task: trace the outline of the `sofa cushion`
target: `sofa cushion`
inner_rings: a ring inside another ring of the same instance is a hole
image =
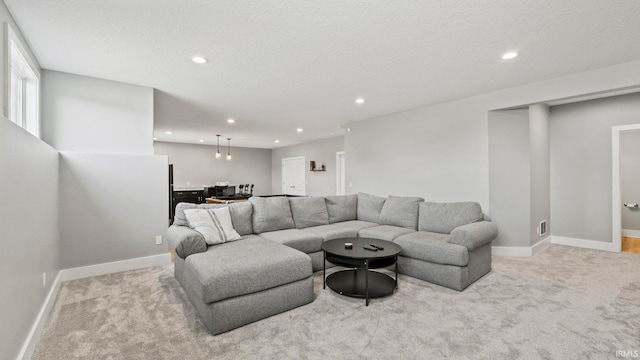
[[[214,245],[241,239],[241,236],[234,230],[231,219],[230,213],[227,207],[215,209],[189,209],[183,210],[186,216],[190,227],[203,235],[205,242],[209,245]]]
[[[252,223],[254,232],[258,234],[265,232],[294,228],[294,222],[291,212],[288,198],[284,197],[271,197],[267,198],[257,197],[251,197],[249,200],[253,206]]]
[[[190,255],[185,262],[185,275],[187,283],[204,302],[208,303],[265,290],[307,278],[312,275],[311,259],[307,255],[293,249],[259,237],[254,235],[249,235],[238,241],[210,247],[206,252]]]
[[[409,229],[417,230],[418,226],[418,220],[419,204],[425,200],[419,197],[406,197],[388,196],[383,205],[380,215],[379,223],[382,225],[390,225],[408,228]]]
[[[325,225],[329,223],[329,217],[325,201],[323,197],[294,197],[288,198],[295,227],[298,229],[306,228],[312,226]]]
[[[295,229],[288,229],[284,230],[261,233],[260,237],[285,245],[305,253],[312,253],[321,250],[321,246],[323,239],[321,236],[305,230]]]
[[[336,224],[331,224],[325,225],[306,228],[305,231],[313,233],[323,238],[324,241],[329,240],[342,238],[357,237],[358,229],[354,228],[350,228],[345,226],[339,226],[340,222]]]
[[[359,220],[377,223],[379,223],[379,217],[385,201],[385,198],[365,193],[358,193],[357,204],[357,219]]]
[[[329,223],[333,223],[353,220],[357,220],[357,210],[358,196],[354,193],[349,195],[343,195],[327,196],[324,198],[329,218]]]
[[[436,232],[445,234],[449,234],[457,227],[483,220],[482,210],[479,203],[474,202],[439,203],[429,202],[425,202],[419,204],[419,217],[418,230],[423,231]]]
[[[253,234],[252,217],[253,211],[253,207],[251,203],[247,201],[232,203],[228,205],[234,229],[238,232],[241,236]]]
[[[467,248],[461,245],[448,243],[449,235],[445,234],[428,232],[415,232],[397,237],[394,242],[402,247],[402,251],[399,255],[424,261],[446,265],[465,266],[469,263],[469,257]]]
[[[368,238],[379,239],[383,240],[392,241],[399,236],[410,233],[415,232],[415,230],[399,227],[387,225],[381,225],[379,226],[371,227],[363,229],[358,232],[358,236],[362,238]]]
[[[253,234],[252,221],[253,205],[248,202],[237,202],[239,203],[225,204],[204,204],[182,203],[178,203],[176,206],[173,225],[182,226],[190,226],[184,212],[185,209],[213,209],[225,207],[229,207],[230,214],[234,229],[241,235]]]

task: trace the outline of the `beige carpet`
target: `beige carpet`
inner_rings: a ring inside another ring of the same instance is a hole
[[[172,266],[158,267],[67,282],[63,284],[42,338],[32,359],[378,359],[616,359],[616,350],[640,351],[640,254],[612,253],[552,245],[532,258],[494,257],[493,271],[461,293],[405,276],[400,276],[400,289],[391,297],[374,300],[365,308],[363,300],[344,297],[322,288],[321,274],[315,277],[316,299],[313,303],[214,337],[207,334],[174,276]]]

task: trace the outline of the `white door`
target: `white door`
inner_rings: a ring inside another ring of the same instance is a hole
[[[337,195],[345,195],[345,178],[346,180],[345,171],[345,155],[344,151],[336,153],[336,183]]]
[[[291,158],[282,158],[282,193],[289,195],[306,195],[305,170],[305,157],[295,157]]]
[[[621,154],[622,146],[622,134],[632,131],[640,131],[640,124],[629,124],[631,125],[612,126],[612,216],[612,238],[611,251],[618,252],[622,251],[623,221],[623,209],[629,216],[629,212],[634,210],[622,205],[625,203],[638,203],[637,196],[629,196],[631,193],[635,195],[633,191],[626,190],[623,194],[623,186],[635,190],[635,184],[632,180],[629,187],[629,181],[625,181],[623,177],[623,168],[629,170],[629,156],[624,156]],[[631,170],[635,167],[636,162],[631,161],[632,165]],[[625,231],[627,235],[630,233]]]

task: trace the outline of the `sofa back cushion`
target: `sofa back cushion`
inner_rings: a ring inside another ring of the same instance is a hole
[[[253,207],[251,203],[247,201],[232,203],[228,205],[229,210],[234,229],[242,236],[253,234],[252,218],[253,212]]]
[[[431,202],[424,202],[419,205],[419,219],[418,230],[449,234],[457,227],[483,220],[483,215],[480,203],[474,202],[437,203]]]
[[[357,220],[357,210],[358,196],[354,193],[349,195],[343,195],[327,196],[324,198],[329,218],[329,223],[333,223],[353,220]]]
[[[419,197],[406,197],[388,196],[383,205],[380,215],[379,223],[382,225],[391,225],[410,229],[417,230],[418,224],[419,204],[425,201],[424,199]]]
[[[385,201],[385,198],[364,193],[358,193],[357,206],[357,219],[362,221],[366,221],[370,222],[379,223],[379,219],[381,211]]]
[[[251,197],[249,200],[253,206],[253,213],[252,217],[253,231],[257,234],[270,231],[274,231],[294,228],[294,223],[289,203],[289,199],[285,197],[270,197],[266,198],[258,197]]]
[[[182,226],[189,226],[189,223],[185,215],[184,210],[191,209],[215,209],[225,207],[229,207],[233,228],[242,236],[248,235],[253,233],[252,219],[253,207],[251,203],[247,202],[238,202],[240,203],[224,204],[204,204],[182,203],[177,204],[175,212],[173,225]]]
[[[292,197],[288,199],[295,227],[295,228],[300,229],[310,227],[312,226],[325,225],[329,223],[329,217],[325,203],[324,197]]]

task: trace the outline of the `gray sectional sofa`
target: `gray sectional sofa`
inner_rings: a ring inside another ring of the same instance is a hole
[[[471,202],[457,203],[426,203],[423,198],[390,196],[386,198],[360,193],[355,195],[316,197],[251,197],[248,202],[225,205],[199,205],[184,203],[178,204],[174,223],[168,230],[166,237],[175,251],[175,275],[209,332],[215,335],[302,305],[313,301],[313,272],[323,269],[322,243],[327,240],[348,237],[365,237],[392,241],[403,247],[398,259],[398,272],[436,284],[461,291],[491,270],[491,241],[497,237],[497,227],[485,219],[479,204]],[[232,225],[243,239],[216,245],[208,246],[202,235],[190,227],[183,210],[195,208],[216,208],[228,205]]]

